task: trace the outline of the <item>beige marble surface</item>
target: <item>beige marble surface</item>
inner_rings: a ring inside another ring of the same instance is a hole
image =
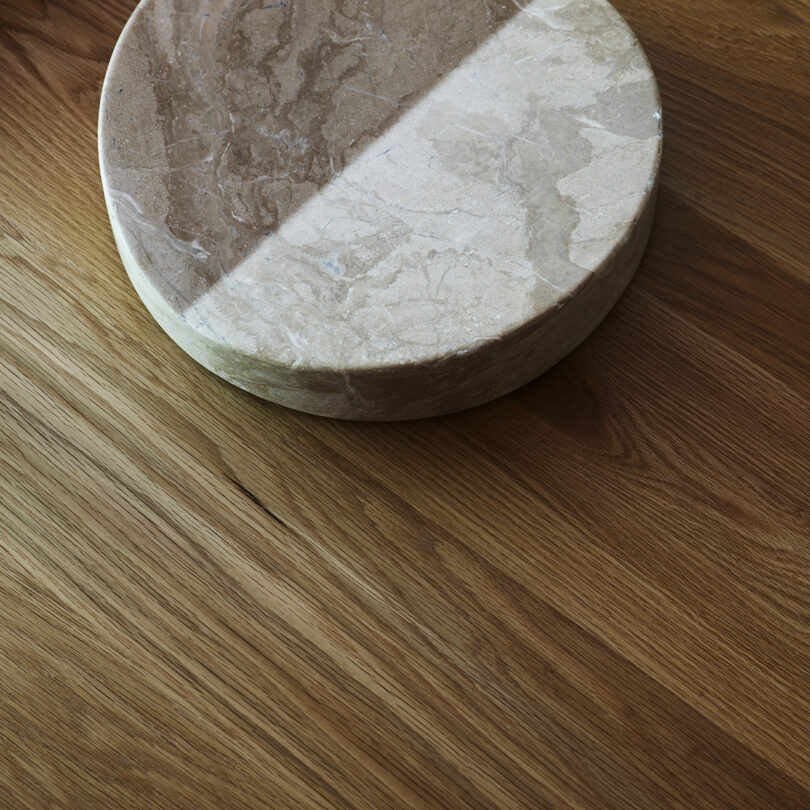
[[[526,383],[577,345],[610,309],[638,264],[650,226],[661,144],[661,112],[656,83],[640,46],[618,13],[603,0],[560,0],[457,2],[370,0],[279,0],[275,2],[143,0],[118,42],[104,85],[99,134],[103,182],[118,247],[137,291],[161,325],[189,353],[213,371],[254,393],[302,410],[349,418],[410,418],[466,408]]]

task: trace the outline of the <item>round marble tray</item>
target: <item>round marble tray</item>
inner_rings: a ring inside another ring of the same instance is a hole
[[[99,135],[102,178],[115,238],[132,283],[156,320],[184,350],[214,373],[259,396],[309,412],[347,419],[406,419],[455,411],[489,400],[526,383],[566,355],[590,333],[611,308],[637,266],[650,232],[661,146],[661,109],[655,78],[637,40],[611,4],[601,0],[143,0],[124,29],[109,66],[102,95]]]

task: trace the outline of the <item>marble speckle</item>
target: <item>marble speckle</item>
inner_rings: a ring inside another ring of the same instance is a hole
[[[579,342],[600,320],[633,272],[650,225],[661,142],[660,104],[654,77],[633,33],[605,0],[482,1],[456,17],[450,4],[414,0],[406,9],[390,0],[289,0],[279,3],[173,0],[143,0],[116,48],[105,84],[100,130],[102,172],[114,231],[132,281],[157,319],[187,351],[217,373],[262,396],[318,413],[361,418],[405,418],[463,408],[524,383]]]

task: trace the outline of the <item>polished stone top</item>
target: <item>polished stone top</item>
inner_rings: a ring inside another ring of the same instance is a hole
[[[660,153],[661,115],[656,83],[638,42],[617,12],[602,0],[143,0],[121,37],[105,82],[100,129],[102,173],[120,244],[133,255],[150,291],[199,333],[238,351],[290,367],[347,369],[428,362],[496,339],[567,301],[626,239],[653,186]]]

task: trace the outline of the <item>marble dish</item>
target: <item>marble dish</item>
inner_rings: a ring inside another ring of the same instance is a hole
[[[113,54],[102,91],[99,142],[103,185],[115,238],[133,286],[158,323],[189,354],[213,372],[254,394],[300,410],[341,418],[384,420],[431,416],[471,407],[522,386],[565,356],[595,328],[616,301],[640,261],[651,226],[662,139],[660,98],[652,70],[635,36],[606,0],[143,0],[129,20]]]

